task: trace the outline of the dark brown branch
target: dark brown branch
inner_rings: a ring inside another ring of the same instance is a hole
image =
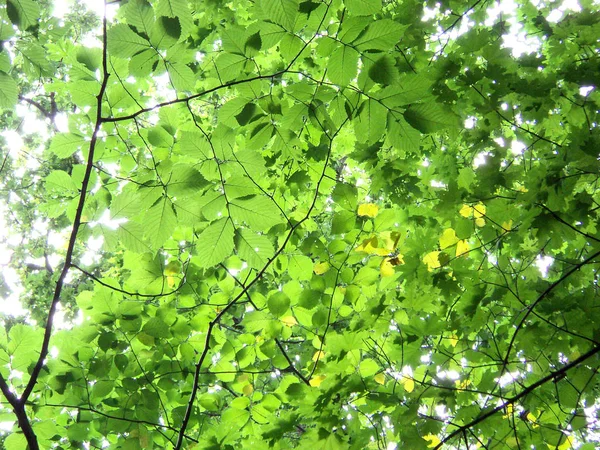
[[[582,363],[590,358],[600,352],[600,346],[597,346],[575,360],[559,369],[552,372],[526,388],[518,394],[505,400],[502,404],[488,411],[467,424],[459,427],[443,439],[433,450],[439,449],[447,442],[460,434],[465,430],[470,429],[488,418],[505,409],[508,405],[513,404],[525,397],[539,387],[550,381],[560,380],[570,370],[577,367]]]
[[[497,115],[503,120],[508,123],[512,126],[518,129],[535,137],[539,140],[541,140],[556,146],[560,148],[562,146],[556,142],[553,141],[540,135],[535,132],[521,126],[517,124],[513,121],[509,119],[501,113],[495,108],[492,108]],[[490,100],[474,85],[470,86],[487,102]]]
[[[102,286],[112,290],[132,297],[153,298],[168,296],[173,294],[180,290],[184,283],[183,282],[175,289],[169,292],[154,294],[143,294],[135,292],[128,291],[124,289],[118,288],[102,281],[102,280],[97,277],[84,269],[80,267],[76,264],[71,264],[71,267],[75,268],[88,277]]]
[[[578,233],[584,236],[589,239],[593,240],[600,243],[600,239],[597,238],[576,228],[576,227],[570,224],[560,217],[557,213],[550,209],[545,205],[544,204],[540,204],[541,207],[548,212],[557,220],[563,224],[567,226],[577,233]]]
[[[107,68],[107,20],[105,15],[103,22],[103,79],[97,99],[97,112],[94,130],[91,138],[88,158],[82,184],[78,203],[66,253],[65,260],[56,285],[49,311],[39,356],[33,369],[29,380],[19,399],[11,391],[6,381],[0,374],[0,388],[13,408],[20,427],[24,434],[30,450],[40,450],[37,438],[26,414],[25,405],[37,382],[49,350],[49,344],[52,333],[54,317],[59,303],[67,274],[71,266],[77,238],[77,234],[82,222],[82,217],[89,183],[93,167],[94,155],[99,132],[103,122],[102,115],[102,103],[109,76]]]
[[[525,322],[536,306],[567,278],[597,257],[600,256],[600,251],[598,251],[580,263],[576,265],[570,270],[563,275],[563,276],[553,283],[543,292],[539,296],[532,304],[528,306],[525,314],[517,326],[510,340],[504,360],[505,368],[509,357],[517,335],[525,323]]]
[[[18,95],[18,99],[27,103],[33,106],[41,112],[43,116],[53,121],[54,119],[54,115],[38,102],[32,99],[26,97],[22,95]]]

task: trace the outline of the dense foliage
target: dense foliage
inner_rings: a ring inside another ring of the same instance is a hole
[[[489,0],[234,0],[129,0],[108,2],[100,19],[79,4],[63,19],[52,16],[52,2],[8,0],[0,5],[1,205],[5,216],[2,233],[4,306],[21,302],[23,314],[4,314],[0,331],[1,444],[8,450],[45,448],[352,449],[596,448],[598,442],[600,303],[598,288],[600,139],[598,124],[600,11],[596,2],[584,0],[571,9],[549,0],[494,3]],[[520,53],[506,42],[516,32],[529,47]]]

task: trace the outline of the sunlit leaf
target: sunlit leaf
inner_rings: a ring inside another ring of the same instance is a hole
[[[358,216],[374,217],[376,216],[379,210],[378,206],[372,203],[363,203],[365,204],[360,204],[358,207]]]
[[[437,268],[441,267],[441,265],[438,257],[441,252],[437,251],[433,251],[425,255],[423,259],[423,261],[427,266],[430,271]]]

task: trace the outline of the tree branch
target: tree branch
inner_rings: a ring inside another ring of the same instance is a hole
[[[108,81],[109,75],[107,68],[107,20],[105,15],[103,22],[103,79],[97,98],[97,112],[94,130],[90,141],[89,152],[86,168],[82,182],[80,194],[63,266],[59,276],[49,310],[39,357],[33,369],[29,380],[23,392],[19,398],[11,402],[10,397],[7,398],[12,405],[20,426],[26,438],[30,450],[39,450],[39,445],[26,413],[25,405],[37,382],[49,350],[49,345],[52,332],[54,318],[64,285],[67,274],[71,266],[77,238],[77,234],[82,222],[82,217],[86,199],[87,191],[93,167],[94,154],[100,129],[103,122],[102,115],[102,104]],[[2,379],[0,386],[6,397],[7,382]]]
[[[433,450],[439,449],[442,445],[463,432],[463,430],[467,430],[482,422],[497,413],[504,410],[508,405],[513,404],[522,398],[526,396],[539,387],[552,380],[558,380],[564,376],[570,369],[575,368],[588,359],[600,352],[600,345],[593,348],[589,351],[572,362],[549,374],[526,388],[518,394],[509,398],[500,405],[483,414],[465,425],[459,427],[443,439]]]

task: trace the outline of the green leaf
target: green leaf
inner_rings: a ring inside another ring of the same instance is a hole
[[[5,73],[0,73],[0,109],[4,109],[6,110],[14,108],[17,102],[18,96],[18,88],[16,82],[10,76]]]
[[[190,14],[189,8],[186,0],[159,0],[156,4],[156,12],[157,16],[176,17],[182,17]]]
[[[124,12],[124,16],[128,24],[137,28],[137,30],[146,34],[149,35],[154,24],[154,13],[152,7],[147,0],[131,0],[125,4],[122,8]]]
[[[4,446],[6,450],[26,450],[28,447],[27,441],[25,437],[22,433],[12,433],[8,436],[7,436],[4,442]]]
[[[170,78],[173,84],[176,89],[186,91],[190,91],[194,88],[197,77],[194,73],[191,68],[184,64],[179,62],[173,63],[167,63],[167,68]]]
[[[312,277],[313,265],[312,261],[309,257],[302,255],[296,254],[288,255],[288,273],[292,278],[300,281],[304,280],[308,280]]]
[[[177,224],[177,219],[171,201],[166,198],[161,198],[156,205],[152,206],[144,216],[145,234],[155,249],[159,249],[172,234]]]
[[[341,86],[347,86],[357,75],[359,53],[349,46],[341,46],[336,48],[329,59],[327,68],[328,70],[327,75],[332,82]]]
[[[18,27],[23,30],[25,30],[37,24],[40,16],[40,10],[38,4],[32,0],[7,0],[6,5],[7,9],[7,13],[11,21]]]
[[[10,58],[7,52],[5,51],[0,50],[0,71],[6,73],[10,72],[11,64]]]
[[[397,78],[398,74],[394,61],[390,56],[384,55],[375,61],[369,69],[368,73],[370,78],[374,81],[381,84],[385,85],[389,85],[393,83]]]
[[[376,97],[382,101],[388,107],[404,106],[413,103],[432,100],[431,87],[433,82],[425,76],[413,74],[403,74],[400,78],[397,83],[382,90],[377,93]]]
[[[283,291],[278,291],[273,294],[269,296],[267,304],[270,312],[275,316],[278,317],[282,316],[289,308],[291,303],[289,298]]]
[[[160,318],[154,317],[144,324],[142,331],[147,334],[153,337],[161,339],[171,337],[170,327],[162,320]]]
[[[343,184],[341,183],[336,185],[331,195],[333,201],[340,206],[354,213],[357,207],[357,200],[358,192],[356,187],[350,184]]]
[[[400,40],[407,25],[402,25],[389,19],[383,19],[378,21],[371,23],[366,30],[357,37],[353,42],[355,46],[359,51],[370,50],[380,50],[387,51],[395,46]]]
[[[245,229],[237,229],[235,236],[235,247],[240,258],[246,262],[251,268],[262,269],[273,256],[274,254],[274,249],[269,239],[263,235],[253,233],[249,230]]]
[[[298,14],[299,0],[260,0],[259,4],[266,18],[276,24],[280,25],[289,31],[293,31]]]
[[[218,78],[223,82],[231,81],[236,78],[242,73],[247,60],[245,56],[236,54],[223,53],[216,59],[215,64]]]
[[[399,151],[409,153],[417,153],[420,147],[421,134],[418,130],[410,126],[401,115],[390,112],[388,115],[388,127],[389,131],[387,137],[390,143]]]
[[[234,247],[234,227],[230,218],[222,218],[208,226],[198,237],[196,245],[197,251],[196,255],[201,267],[211,267],[224,261],[231,253]]]
[[[272,200],[264,196],[256,196],[249,198],[242,198],[231,201],[230,208],[231,216],[237,221],[245,223],[252,229],[260,231],[266,231],[273,226],[281,222],[281,215],[279,210]]]
[[[107,34],[108,44],[108,50],[111,55],[123,58],[130,58],[136,54],[150,48],[150,43],[132,30],[128,25],[122,24],[116,24],[109,29]]]
[[[202,187],[206,186],[207,182],[201,174],[191,166],[183,164],[176,164],[172,169],[166,181],[169,194],[180,197],[193,195],[199,192]]]
[[[180,147],[183,154],[191,158],[203,160],[207,160],[213,157],[210,145],[206,137],[202,133],[193,131],[185,131],[181,133],[180,143]]]
[[[28,366],[36,361],[39,355],[39,350],[42,340],[41,330],[32,327],[27,325],[18,324],[12,327],[8,335],[9,339],[8,344],[8,352],[11,356],[11,367],[15,370],[26,372]]]
[[[359,369],[360,375],[363,377],[370,377],[374,375],[381,370],[381,368],[374,359],[365,359],[360,362]]]
[[[48,175],[45,179],[46,190],[51,193],[56,194],[71,195],[77,192],[78,188],[74,182],[69,174],[61,170],[55,170]]]
[[[382,7],[381,0],[346,0],[346,4],[348,11],[351,15],[371,15],[380,12]]]
[[[53,138],[50,145],[49,150],[51,152],[60,158],[69,158],[72,154],[81,149],[81,148],[85,143],[85,138],[77,134],[69,133],[58,133]]]
[[[453,113],[444,109],[437,104],[432,102],[424,103],[411,105],[404,113],[404,117],[409,124],[423,133],[430,133],[448,128],[456,128],[460,125],[457,116]]]
[[[377,141],[381,138],[385,131],[387,110],[378,102],[369,98],[360,105],[358,112],[358,116],[354,123],[357,139],[362,142],[373,143]]]

